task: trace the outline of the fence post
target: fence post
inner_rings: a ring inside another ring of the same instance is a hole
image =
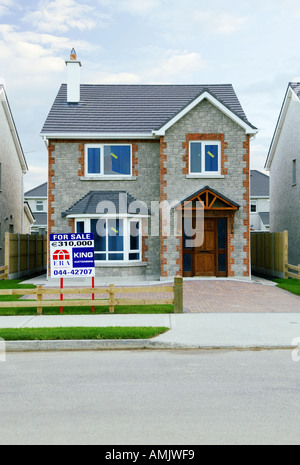
[[[7,268],[7,279],[9,279],[9,241],[9,233],[7,232],[5,232],[5,265]]]
[[[183,313],[183,278],[181,277],[175,277],[174,282],[174,313]]]
[[[37,286],[37,301],[40,302],[41,302],[43,298],[43,294],[41,293],[42,287],[42,285],[38,285],[40,286]],[[43,313],[43,307],[41,307],[37,306],[37,314],[40,315]]]
[[[114,313],[115,308],[114,295],[114,286],[112,283],[109,287],[109,313]]]
[[[284,279],[288,279],[288,232],[286,229],[283,234],[284,239],[283,243],[284,241]]]

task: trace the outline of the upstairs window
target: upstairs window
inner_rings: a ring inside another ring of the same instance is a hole
[[[36,212],[40,212],[44,211],[44,202],[42,201],[36,201]]]
[[[251,200],[251,213],[257,213],[257,201],[255,200]]]
[[[195,142],[190,142],[190,174],[207,175],[220,175],[220,155],[221,151],[220,142],[210,141],[199,141]]]
[[[132,176],[132,154],[131,145],[106,145],[104,144],[100,145],[90,144],[86,146],[86,176],[112,176],[110,177],[118,176]]]

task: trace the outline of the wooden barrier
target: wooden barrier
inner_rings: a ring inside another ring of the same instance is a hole
[[[0,280],[7,280],[8,278],[8,266],[6,265],[1,267],[0,268]]]
[[[43,273],[46,269],[47,265],[47,236],[35,235],[29,235],[5,233],[5,264],[8,268],[8,277],[11,279],[15,279],[39,273]]]
[[[266,232],[251,232],[251,260],[252,272],[255,272],[270,276],[281,278],[287,277],[286,273],[286,269],[288,262],[288,231],[276,233]]]
[[[287,263],[286,270],[286,275],[288,278],[292,278],[297,279],[300,281],[300,265],[296,266],[288,264]],[[290,269],[297,272],[297,274],[295,273],[290,272],[289,269]]]
[[[11,302],[7,301],[0,302],[0,308],[22,308],[37,307],[37,313],[42,315],[44,307],[81,307],[86,306],[90,307],[101,306],[109,306],[109,312],[114,314],[115,306],[119,306],[134,305],[138,306],[143,305],[174,305],[174,313],[183,313],[183,278],[177,277],[174,282],[174,286],[158,286],[136,287],[116,287],[110,284],[109,288],[69,288],[59,289],[43,288],[41,285],[34,289],[6,289],[0,290],[0,296],[11,295],[32,296],[37,298],[33,301],[20,300]],[[70,300],[43,300],[43,296],[60,296],[61,294],[65,295],[104,294],[108,294],[108,298],[99,300],[86,299]],[[135,294],[138,293],[173,293],[172,299],[134,299],[116,298],[116,294]]]

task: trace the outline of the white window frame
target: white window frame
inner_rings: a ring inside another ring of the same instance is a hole
[[[250,212],[253,213],[257,213],[258,211],[258,204],[257,200],[250,200]],[[252,206],[255,206],[255,211],[252,211]]]
[[[36,200],[35,205],[35,212],[44,212],[44,201],[42,200]],[[38,205],[43,208],[39,209],[38,209]]]
[[[132,178],[132,144],[127,144],[110,143],[106,144],[85,144],[85,176],[87,177],[112,178],[121,178],[119,177]],[[119,173],[115,174],[104,174],[104,146],[119,146],[130,147],[130,174],[123,174]],[[91,148],[96,148],[100,149],[100,173],[88,173],[88,150]]]
[[[102,252],[106,254],[106,260],[95,260],[96,266],[106,265],[113,265],[111,266],[126,264],[137,264],[142,262],[142,218],[135,218],[131,216],[130,217],[122,215],[112,217],[104,215],[106,216],[101,216],[85,218],[75,218],[75,231],[77,231],[77,223],[84,222],[84,233],[91,233],[91,220],[95,219],[108,220],[112,219],[113,220],[123,220],[124,242],[124,248],[122,252],[114,252],[108,251],[108,230],[107,228],[106,241],[106,252]],[[130,250],[130,224],[133,222],[139,222],[139,250]],[[120,253],[124,254],[124,260],[108,260],[108,254],[115,254]],[[139,260],[129,260],[129,254],[133,254],[135,253],[139,253]]]
[[[221,142],[219,141],[211,140],[193,140],[189,142],[189,175],[199,176],[203,175],[204,176],[212,176],[212,177],[221,175]],[[218,148],[218,171],[209,171],[205,170],[205,146],[208,145],[216,145]],[[202,169],[204,167],[201,172],[192,172],[191,169],[192,164],[191,161],[191,145],[196,143],[201,145],[201,165]]]

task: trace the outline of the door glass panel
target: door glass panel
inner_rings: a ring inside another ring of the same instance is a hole
[[[191,272],[192,270],[192,255],[190,254],[184,254],[183,257],[183,271],[186,272]]]
[[[226,258],[226,254],[219,254],[218,258],[218,271],[221,272],[226,272],[227,262]]]
[[[226,219],[224,218],[220,219],[218,219],[218,249],[226,249]]]

